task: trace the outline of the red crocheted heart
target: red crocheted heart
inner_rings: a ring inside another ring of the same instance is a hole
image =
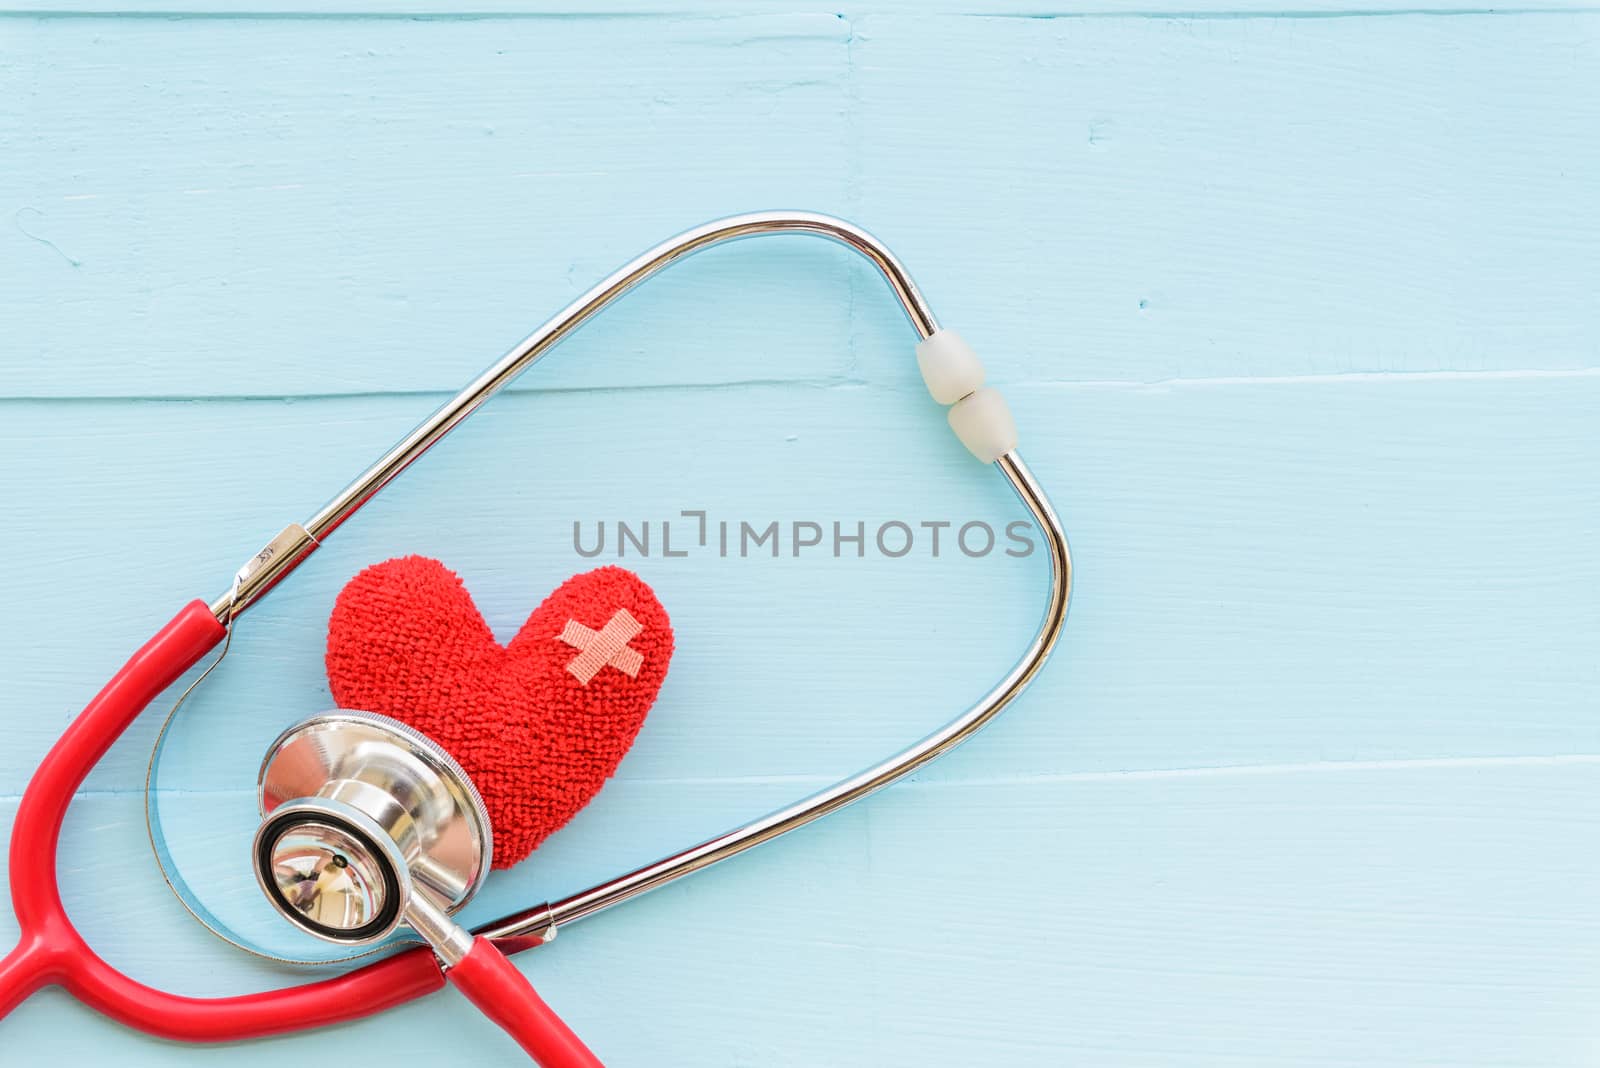
[[[485,799],[494,832],[494,868],[505,868],[521,860],[572,817],[599,791],[630,747],[664,679],[674,647],[669,618],[649,587],[632,572],[611,565],[569,578],[537,608],[507,647],[498,644],[458,576],[436,560],[413,555],[369,567],[353,578],[338,596],[330,622],[325,666],[337,706],[379,713],[407,722],[446,748],[464,767]]]

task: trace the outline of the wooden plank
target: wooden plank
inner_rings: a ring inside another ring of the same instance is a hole
[[[0,41],[0,89],[29,103],[0,116],[0,200],[15,206],[0,234],[0,396],[309,396],[454,389],[572,297],[645,245],[710,216],[785,203],[843,212],[878,230],[917,272],[943,317],[972,337],[1001,381],[1087,381],[1411,371],[1593,368],[1600,311],[1589,286],[1600,270],[1600,214],[1592,209],[1600,123],[1600,19],[1562,14],[1438,19],[992,19],[817,15],[645,20],[650,33],[620,33],[615,20],[130,20],[108,36],[96,20],[9,19]],[[866,269],[829,247],[764,243],[720,251],[638,293],[525,380],[524,388],[561,389],[783,380],[857,382],[871,353],[907,349],[903,321]],[[133,49],[155,73],[132,78],[117,58]]]
[[[1575,1067],[1593,1061],[1600,929],[1587,920],[1600,874],[1589,834],[1600,772],[1600,566],[1593,557],[1600,430],[1597,26],[1591,0],[1492,10],[1433,0],[1217,0],[1201,5],[888,0],[866,12],[650,1],[584,8],[542,0],[356,0],[332,7],[277,0],[0,0],[0,539],[7,744],[0,748],[0,828],[49,743],[122,658],[187,596],[213,597],[262,539],[308,511],[499,351],[638,248],[702,217],[785,204],[837,211],[873,227],[907,259],[945,319],[974,340],[1016,407],[1026,454],[1062,507],[1080,566],[1073,618],[1058,656],[1025,699],[971,746],[821,826],[570,931],[523,967],[609,1064]],[[246,620],[230,659],[178,726],[162,785],[176,846],[213,906],[247,925],[272,926],[245,865],[256,759],[282,724],[325,706],[321,630],[339,583],[364,564],[405,551],[432,552],[459,569],[502,637],[557,580],[596,563],[573,551],[572,522],[652,522],[656,554],[630,559],[674,613],[680,649],[661,702],[615,781],[530,863],[494,879],[473,919],[568,892],[791,800],[939,725],[1008,667],[1038,611],[1042,561],[955,552],[865,556],[660,556],[660,523],[692,508],[732,522],[1010,521],[1017,505],[950,440],[909,366],[905,328],[866,270],[825,245],[749,244],[691,263],[603,318],[405,478]],[[61,869],[69,910],[93,942],[136,977],[191,994],[230,994],[296,979],[217,945],[168,899],[146,853],[137,797],[156,715],[116,747],[70,815]],[[144,1040],[51,993],[0,1023],[0,1048],[66,1064],[281,1064],[286,1060],[512,1061],[513,1048],[454,994],[331,1033],[210,1050]]]
[[[477,0],[454,6],[438,0],[346,0],[337,4],[319,4],[312,0],[254,0],[231,7],[216,0],[0,0],[0,14],[43,16],[195,17],[302,17],[463,19],[529,17],[543,20],[627,18],[632,20],[725,18],[729,9],[715,0],[622,0],[610,3],[581,4],[573,0]],[[1544,0],[1505,7],[1480,3],[1452,5],[1445,0],[1341,0],[1337,4],[1311,0],[1220,0],[1186,4],[1170,0],[1141,0],[1139,4],[1118,5],[1057,0],[875,0],[870,9],[839,12],[831,8],[824,13],[849,22],[869,14],[954,15],[1034,21],[1139,17],[1197,19],[1209,17],[1318,18],[1427,13],[1445,16],[1468,14],[1512,14],[1596,10],[1587,0]],[[789,0],[741,0],[738,14],[790,14],[804,9]]]
[[[1586,760],[1270,769],[908,784],[723,868],[568,929],[555,944],[520,959],[532,978],[609,1064],[1059,1064],[1211,1066],[1585,1065],[1591,1056],[1600,928],[1587,918],[1600,875],[1587,809],[1600,783],[1600,762]],[[107,957],[140,978],[194,994],[220,994],[287,982],[293,975],[251,964],[185,921],[149,868],[133,798],[97,796],[79,804],[67,834],[62,876],[70,911]],[[275,1064],[309,1055],[337,1059],[377,1047],[466,1062],[509,1058],[510,1045],[454,994],[321,1034],[213,1050],[173,1046],[131,1035],[57,994],[35,999],[5,1023],[8,1046],[88,1064],[114,1045],[120,1065]],[[686,823],[715,824],[730,804],[771,801],[770,785],[621,782],[528,865],[496,876],[496,895],[526,902],[678,843]],[[234,850],[249,827],[220,827],[216,847]],[[15,929],[0,917],[0,940]]]
[[[621,35],[610,21],[120,21],[7,19],[0,27],[0,98],[27,102],[0,110],[0,202],[0,395],[16,397],[125,396],[275,396],[455,388],[628,258],[691,225],[740,210],[793,204],[848,210],[846,31],[832,15],[779,16],[663,23],[651,34]],[[851,302],[868,281],[865,266],[816,241],[781,254],[740,247],[685,267],[626,301],[626,312],[597,323],[538,375],[545,389],[843,378],[852,358]],[[682,356],[665,360],[660,346],[682,337]]]
[[[1591,298],[1600,269],[1600,212],[1594,211],[1600,162],[1600,21],[1586,14],[1499,17],[1195,21],[1138,19],[987,20],[878,16],[857,20],[851,54],[859,72],[862,215],[894,235],[932,293],[947,297],[942,314],[988,354],[997,376],[1055,380],[1111,380],[1595,366],[1600,303]]]
[[[927,774],[948,778],[1224,764],[1595,752],[1600,571],[1587,539],[1599,505],[1589,478],[1600,459],[1600,375],[1425,377],[1146,387],[1038,386],[1011,391],[1027,455],[1054,494],[1073,538],[1080,570],[1073,616],[1057,660],[1002,727]],[[960,450],[904,365],[867,369],[899,389],[765,387],[659,395],[647,392],[503,397],[396,484],[246,620],[230,657],[175,738],[175,763],[189,789],[232,788],[251,780],[261,748],[285,723],[329,704],[321,663],[324,624],[339,585],[362,566],[407,551],[434,554],[460,570],[499,635],[510,636],[540,596],[568,574],[617,557],[583,558],[573,550],[572,522],[655,523],[654,555],[621,559],[655,585],[679,628],[678,652],[661,702],[621,774],[644,780],[734,776],[826,778],[854,770],[943,722],[1001,675],[1031,633],[1042,598],[1042,558],[965,557],[946,541],[935,560],[924,537],[910,556],[789,554],[789,522],[861,524],[985,521],[998,531],[1019,515],[1003,485]],[[15,793],[56,734],[120,660],[186,597],[219,595],[238,563],[285,523],[304,515],[432,402],[424,397],[299,402],[13,404],[0,424],[0,498],[12,503],[0,550],[23,565],[0,572],[0,602],[28,607],[0,621],[12,707],[24,710],[0,756],[0,793]],[[659,528],[688,508],[734,524],[734,554],[662,558]],[[142,722],[91,781],[97,790],[137,788],[155,723]],[[784,524],[782,557],[737,557],[738,522]]]

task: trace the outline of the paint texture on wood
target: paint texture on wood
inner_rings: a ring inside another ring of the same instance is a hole
[[[708,216],[782,205],[842,213],[886,238],[1008,394],[1028,457],[1069,525],[1079,570],[1067,637],[1033,690],[973,743],[888,792],[781,843],[567,932],[521,964],[610,1065],[1575,1066],[1595,1061],[1600,965],[1592,814],[1600,803],[1600,301],[1600,14],[1580,9],[1424,14],[1425,5],[1227,5],[1110,12],[1040,4],[883,4],[857,11],[648,3],[583,12],[536,0],[458,10],[381,0],[313,19],[289,0],[222,15],[214,2],[0,4],[0,592],[2,825],[61,727],[124,657],[185,599],[219,595],[240,562],[287,522],[303,518],[471,375],[636,251]],[[953,440],[916,374],[910,331],[870,269],[820,241],[745,242],[677,268],[581,332],[399,480],[244,621],[228,660],[177,722],[160,788],[181,860],[221,913],[271,923],[246,866],[261,749],[289,721],[332,704],[321,668],[326,620],[342,582],[384,557],[425,552],[460,572],[501,639],[567,574],[612,562],[638,570],[671,613],[678,640],[670,678],[616,779],[527,863],[493,879],[471,920],[576,890],[817,789],[938,727],[1009,668],[1041,610],[1045,565],[1009,493]],[[291,978],[230,952],[181,916],[148,859],[138,805],[155,715],[137,724],[93,775],[68,824],[61,874],[72,916],[119,967],[187,994],[235,993]],[[52,993],[0,1023],[0,1048],[59,1063],[241,1066],[370,1054],[498,1063],[513,1049],[453,993],[346,1029],[217,1051],[144,1041]]]

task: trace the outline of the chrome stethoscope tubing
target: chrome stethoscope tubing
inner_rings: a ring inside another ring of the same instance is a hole
[[[760,212],[733,216],[696,227],[647,251],[575,300],[422,422],[306,522],[285,529],[243,568],[233,586],[210,606],[215,617],[228,626],[393,479],[535,361],[611,302],[669,265],[710,247],[765,234],[796,233],[829,238],[864,256],[880,271],[921,340],[940,330],[934,315],[904,267],[875,237],[842,220],[818,213]],[[486,925],[474,932],[498,941],[549,940],[559,926],[582,919],[796,829],[887,786],[965,741],[1000,713],[1033,679],[1055,646],[1066,618],[1071,586],[1071,562],[1065,534],[1046,494],[1016,451],[1008,451],[993,464],[1012,487],[1041,530],[1051,563],[1048,592],[1040,627],[1016,664],[981,700],[952,721],[893,756],[804,799],[695,846],[562,899],[537,906]]]

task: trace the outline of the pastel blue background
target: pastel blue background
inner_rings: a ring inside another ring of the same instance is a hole
[[[1600,302],[1600,9],[1563,2],[1485,10],[1453,0],[1167,0],[1098,7],[1071,0],[899,1],[842,13],[797,3],[564,5],[546,0],[352,0],[318,18],[313,0],[3,0],[0,4],[0,659],[0,824],[58,731],[132,648],[189,596],[214,597],[261,540],[309,512],[442,398],[576,294],[648,243],[735,210],[794,205],[851,216],[890,242],[1011,397],[1028,456],[1068,522],[1080,571],[1070,630],[1039,684],[985,735],[907,783],[754,855],[579,926],[519,962],[610,1065],[1568,1066],[1600,1064]],[[255,761],[281,725],[329,704],[319,654],[331,598],[360,566],[404,551],[438,555],[460,571],[501,637],[572,570],[571,521],[660,519],[692,507],[733,519],[1014,519],[1016,503],[950,439],[917,379],[900,315],[867,269],[824,243],[766,241],[708,254],[625,300],[440,447],[256,611],[174,743],[168,807],[235,872],[214,888],[219,908],[260,908],[242,863]],[[528,864],[499,878],[475,916],[575,889],[823,785],[942,722],[1005,670],[1040,610],[1043,558],[636,560],[675,617],[680,649],[657,708],[612,786]],[[67,825],[61,874],[74,918],[111,960],[139,978],[196,995],[286,982],[215,942],[181,915],[152,870],[138,808],[151,716],[96,771]],[[131,1034],[50,991],[0,1025],[5,1064],[515,1063],[515,1048],[454,993],[334,1031],[221,1049],[178,1047]]]

